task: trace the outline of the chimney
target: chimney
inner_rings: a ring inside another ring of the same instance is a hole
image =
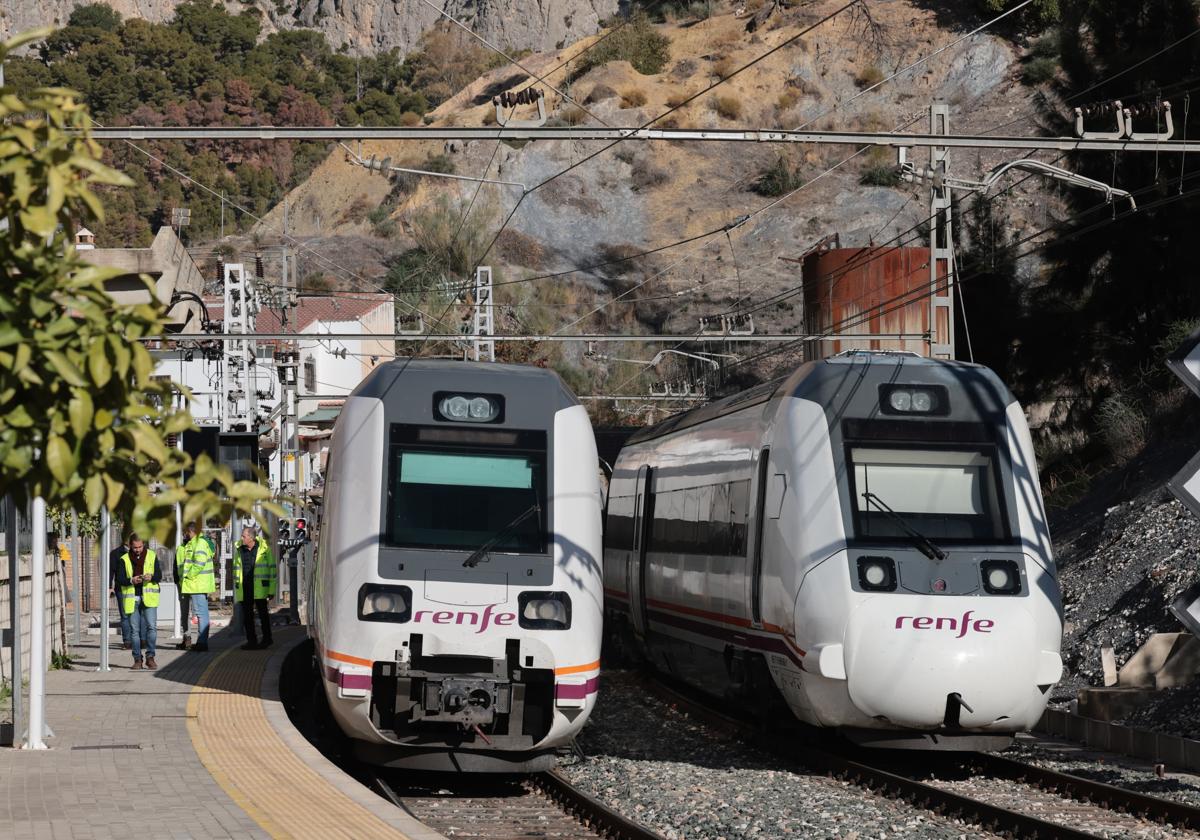
[[[95,250],[95,236],[91,231],[85,228],[80,228],[75,235],[75,246],[77,251],[88,250]]]

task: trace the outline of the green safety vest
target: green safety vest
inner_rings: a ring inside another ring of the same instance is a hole
[[[160,588],[159,584],[147,581],[142,584],[142,602],[145,607],[154,608],[159,606],[159,596]],[[120,592],[123,603],[123,610],[126,615],[132,615],[135,605],[136,585],[120,586]],[[143,576],[152,577],[155,571],[156,559],[156,553],[152,550],[146,549]],[[127,551],[122,557],[127,575],[131,580],[134,575],[132,561],[130,555]]]
[[[180,592],[185,595],[212,593],[216,591],[214,564],[214,546],[205,535],[198,535],[181,547],[180,580]]]
[[[254,566],[253,600],[267,599],[275,595],[277,590],[278,570],[275,560],[266,542],[262,537],[256,538],[257,550]],[[242,543],[240,539],[234,550],[234,601],[241,602],[243,595]]]

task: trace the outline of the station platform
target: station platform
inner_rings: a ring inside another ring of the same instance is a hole
[[[274,648],[263,651],[240,651],[241,640],[228,631],[213,635],[207,654],[159,648],[157,671],[132,671],[132,656],[117,643],[110,648],[110,672],[98,672],[99,639],[73,647],[73,669],[48,672],[46,682],[46,721],[55,732],[45,751],[0,749],[0,837],[18,840],[132,838],[382,838],[441,840],[445,838],[373,793],[328,761],[293,727],[279,699],[278,678],[286,652],[304,639],[301,628],[276,628]]]

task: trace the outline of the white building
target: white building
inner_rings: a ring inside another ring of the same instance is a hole
[[[297,374],[297,416],[302,419],[313,414],[328,421],[340,408],[339,398],[349,394],[376,365],[395,357],[394,342],[388,339],[321,339],[322,334],[390,334],[395,332],[394,300],[389,294],[356,294],[352,297],[300,296],[296,306],[286,310],[286,326],[278,310],[262,309],[255,319],[255,334],[298,333],[314,336],[297,342],[299,356]],[[223,409],[222,378],[225,361],[221,343],[196,336],[196,341],[180,342],[172,349],[157,351],[156,374],[185,385],[192,393],[191,412],[201,426],[219,426]],[[286,343],[262,339],[258,345],[252,380],[260,418],[260,452],[269,453],[270,475],[275,487],[281,486],[279,443],[282,390],[274,362],[274,352]],[[307,443],[320,441],[323,422],[313,428],[302,425],[299,431],[301,455],[296,471],[298,491],[304,492],[321,483],[321,446]],[[204,298],[209,321],[223,321],[223,301],[218,298]]]

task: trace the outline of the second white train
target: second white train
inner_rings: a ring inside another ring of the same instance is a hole
[[[924,359],[910,354],[852,353],[802,366],[789,377],[680,415],[632,436],[616,462],[608,499],[605,554],[606,632],[613,641],[706,691],[758,706],[767,695],[782,696],[790,713],[810,724],[838,729],[860,742],[881,746],[976,749],[997,748],[1036,723],[1061,672],[1061,599],[1030,437],[1021,407],[991,371],[975,365]]]

